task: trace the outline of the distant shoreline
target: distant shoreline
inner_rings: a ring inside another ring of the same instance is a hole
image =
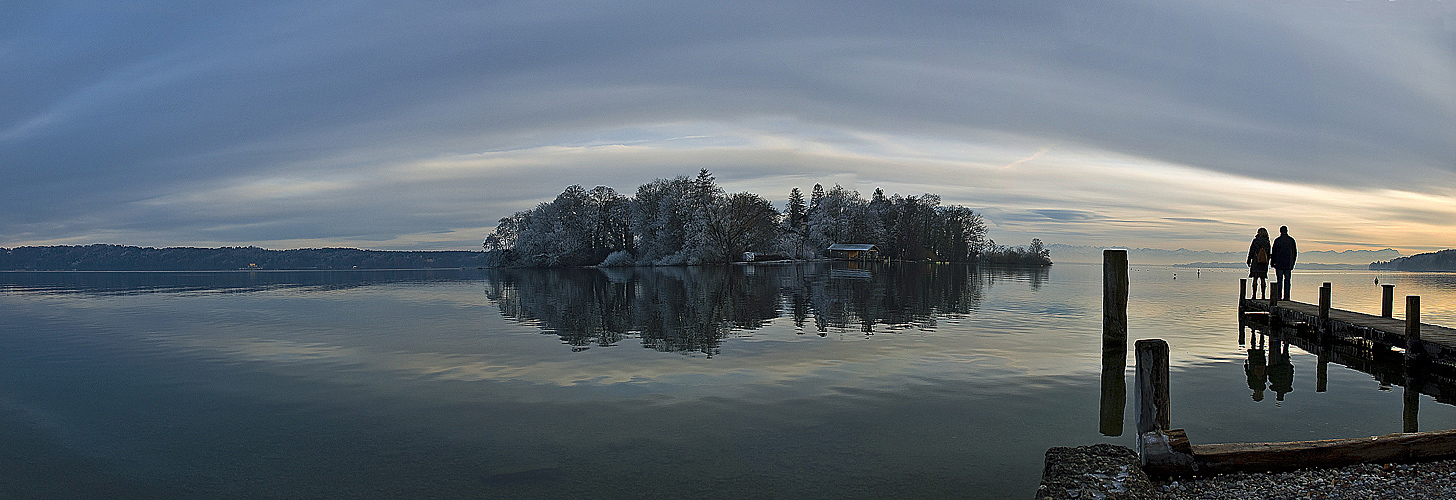
[[[391,251],[350,248],[319,248],[284,250],[272,250],[255,247],[229,247],[213,248],[179,247],[160,248],[98,244],[82,246],[52,246],[0,248],[0,270],[7,271],[240,271],[377,270],[447,269],[491,267],[495,254],[481,251]]]
[[[1297,270],[1303,269],[1308,270],[1369,270],[1369,265],[1351,264],[1334,264],[1312,263],[1296,263],[1295,268]],[[1227,263],[1205,262],[1197,262],[1199,263],[1173,264],[1170,267],[1198,268],[1230,268],[1241,269],[1248,268],[1247,263]]]

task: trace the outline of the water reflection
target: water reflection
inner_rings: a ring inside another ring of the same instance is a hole
[[[983,291],[999,280],[1029,281],[1036,287],[1047,280],[1046,269],[977,268],[963,265],[820,263],[815,264],[591,269],[499,269],[486,274],[486,294],[507,318],[542,328],[576,350],[617,345],[627,338],[638,338],[643,346],[661,351],[717,354],[723,341],[735,331],[754,330],[781,316],[791,318],[797,333],[824,336],[831,332],[855,332],[868,335],[906,329],[934,329],[940,319],[972,314],[983,300]]]
[[[1099,429],[1102,435],[1112,437],[1121,436],[1123,431],[1124,411],[1126,404],[1126,377],[1125,373],[1127,353],[1126,338],[1110,338],[1104,335],[1102,351],[1102,360]]]
[[[55,272],[11,271],[0,272],[0,294],[31,295],[62,294],[107,295],[126,295],[156,293],[202,292],[211,293],[242,293],[289,288],[320,290],[346,289],[392,283],[413,283],[475,280],[483,271],[458,269],[429,269],[425,270],[350,270],[258,271],[194,271],[178,272],[156,271],[77,271]]]
[[[1402,386],[1403,418],[1402,432],[1417,432],[1420,396],[1424,394],[1443,404],[1456,405],[1456,367],[1435,363],[1410,364],[1402,353],[1359,338],[1336,339],[1322,338],[1318,331],[1286,327],[1272,327],[1263,322],[1240,322],[1239,340],[1243,346],[1248,331],[1247,357],[1244,368],[1254,401],[1262,401],[1265,389],[1275,392],[1277,401],[1283,401],[1285,394],[1294,391],[1294,366],[1290,359],[1289,346],[1295,346],[1316,356],[1316,393],[1326,392],[1328,383],[1328,366],[1331,362],[1371,375],[1383,391],[1396,386]],[[1266,342],[1268,351],[1266,364]]]

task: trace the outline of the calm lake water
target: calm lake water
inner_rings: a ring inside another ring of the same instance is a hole
[[[1122,407],[1123,424],[1102,417],[1101,266],[1062,264],[1040,271],[913,265],[856,268],[842,263],[746,267],[591,270],[149,273],[0,273],[0,498],[1029,498],[1037,485],[1046,448],[1103,442],[1131,445],[1131,396]],[[1241,331],[1234,308],[1243,271],[1133,266],[1129,313],[1130,339],[1164,337],[1172,347],[1172,421],[1198,443],[1352,437],[1400,432],[1404,423],[1402,388],[1335,364],[1328,365],[1324,391],[1317,391],[1318,358],[1295,347],[1285,363],[1255,331]],[[1423,295],[1424,321],[1456,326],[1456,275],[1297,270],[1293,299],[1312,302],[1321,282],[1332,282],[1335,307],[1378,313],[1380,283],[1395,283],[1397,295]],[[1417,413],[1421,430],[1456,428],[1456,408],[1422,397]],[[1258,347],[1260,377],[1256,382],[1244,365]]]

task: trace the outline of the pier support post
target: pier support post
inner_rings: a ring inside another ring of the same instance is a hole
[[[1382,284],[1382,317],[1389,318],[1393,318],[1393,299],[1394,295],[1393,290],[1395,286],[1394,284]]]
[[[1279,299],[1279,293],[1275,293],[1268,296],[1271,309],[1277,306]],[[1272,288],[1276,290],[1280,290],[1282,285],[1276,281],[1272,283]]]
[[[1418,376],[1408,372],[1403,390],[1403,432],[1408,433],[1419,432],[1418,418],[1420,397],[1420,388],[1421,382]]]
[[[1196,464],[1191,446],[1183,429],[1170,429],[1169,392],[1169,346],[1163,339],[1144,339],[1137,341],[1135,345],[1137,367],[1136,375],[1138,400],[1137,435],[1138,451],[1143,467],[1151,473],[1165,473],[1186,471],[1194,468]]]
[[[1104,253],[1104,296],[1103,339],[1119,339],[1125,346],[1127,331],[1127,309],[1129,276],[1128,271],[1127,250],[1117,249],[1106,249]]]
[[[1248,279],[1243,277],[1240,281],[1240,297],[1238,309],[1241,314],[1244,310],[1244,304],[1245,300],[1248,296]]]
[[[1331,299],[1332,290],[1330,282],[1324,282],[1319,290],[1318,319],[1318,326],[1320,341],[1324,343],[1326,334],[1330,329],[1330,324],[1329,317],[1332,297]]]
[[[1104,323],[1102,349],[1101,393],[1100,404],[1100,432],[1106,436],[1122,436],[1124,412],[1126,401],[1126,383],[1125,374],[1127,351],[1127,308],[1129,273],[1126,249],[1106,249],[1104,253]]]
[[[1142,339],[1135,343],[1137,399],[1138,411],[1136,424],[1139,435],[1156,430],[1166,430],[1170,428],[1169,391],[1169,346],[1163,339]]]
[[[1420,296],[1406,296],[1406,350],[1405,357],[1408,362],[1418,361],[1422,359],[1424,350],[1421,344],[1420,319]]]

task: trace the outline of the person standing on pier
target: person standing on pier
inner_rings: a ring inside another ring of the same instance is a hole
[[[1267,275],[1271,253],[1270,239],[1267,230],[1261,226],[1252,242],[1247,259],[1247,264],[1250,268],[1249,276],[1252,280],[1251,296],[1259,297],[1260,292],[1267,289]]]
[[[1281,236],[1274,240],[1272,247],[1272,264],[1276,271],[1276,278],[1282,290],[1275,291],[1281,300],[1289,300],[1290,282],[1291,272],[1295,264],[1297,253],[1295,240],[1289,236],[1287,226],[1280,226]]]

